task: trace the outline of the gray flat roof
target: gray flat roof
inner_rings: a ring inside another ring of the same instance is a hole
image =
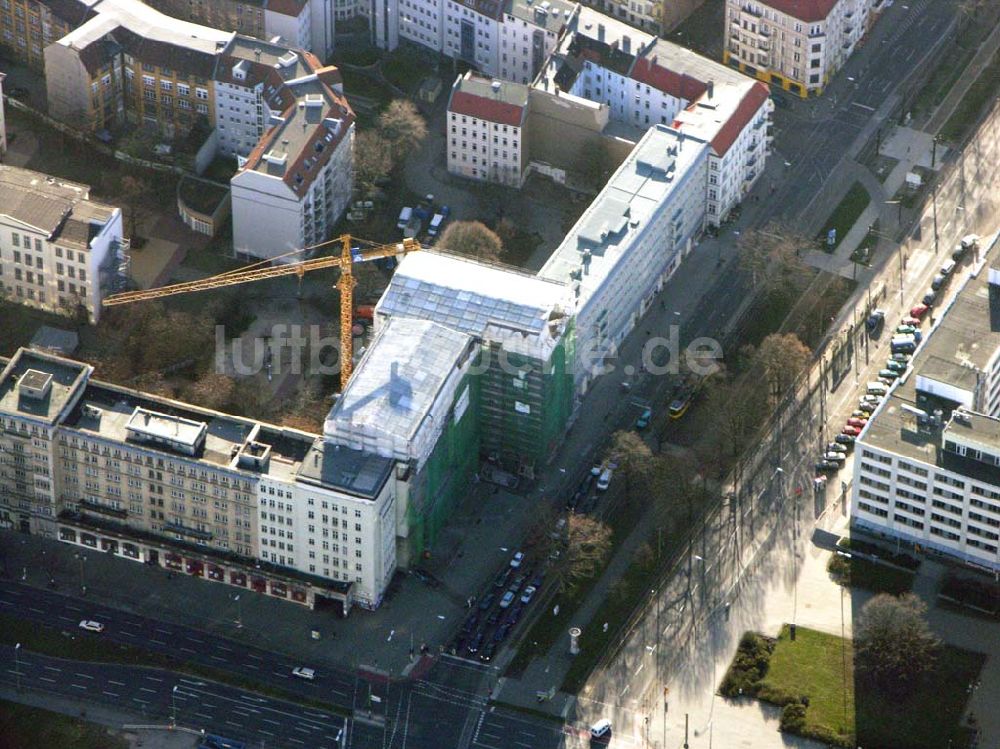
[[[949,307],[937,312],[939,318],[914,356],[910,369],[891,391],[889,396],[874,414],[862,435],[861,442],[903,456],[1000,484],[1000,469],[944,451],[941,446],[943,426],[933,427],[919,424],[915,408],[929,414],[940,408],[947,423],[958,403],[916,390],[917,377],[923,376],[966,391],[974,391],[980,370],[984,371],[1000,345],[1000,290],[988,283],[989,256],[975,277],[970,276]],[[972,413],[969,427],[953,421],[947,428],[959,433],[974,429],[977,439],[1000,448],[1000,430],[995,419]],[[998,250],[995,241],[986,254],[992,257]]]
[[[395,460],[334,444],[320,439],[313,444],[300,466],[296,477],[299,481],[341,491],[351,495],[367,499],[375,499],[390,476]]]
[[[0,414],[29,417],[52,425],[80,387],[82,388],[92,369],[89,365],[69,361],[26,349],[20,349],[0,375]],[[52,377],[51,391],[43,398],[37,399],[20,396],[19,387],[20,380],[31,370]]]

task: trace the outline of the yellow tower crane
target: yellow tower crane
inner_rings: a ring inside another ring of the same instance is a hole
[[[310,248],[314,249],[336,242],[341,244],[341,254],[271,266],[271,261],[297,254],[304,250],[299,250],[242,268],[195,281],[174,284],[152,289],[118,293],[104,297],[103,306],[114,306],[258,281],[273,278],[294,275],[301,279],[307,272],[339,266],[341,273],[337,285],[340,295],[341,390],[345,388],[352,372],[353,364],[353,290],[357,282],[352,272],[353,263],[398,256],[421,249],[419,242],[409,237],[398,243],[376,246],[363,251],[353,248],[351,235],[343,235],[333,240]]]

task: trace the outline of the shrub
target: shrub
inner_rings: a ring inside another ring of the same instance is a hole
[[[743,637],[733,661],[720,686],[720,693],[725,697],[750,696],[756,695],[759,682],[766,674],[771,654],[774,648],[774,641],[755,633],[747,632]]]
[[[801,734],[805,728],[806,724],[806,706],[796,700],[785,705],[782,710],[780,722],[780,731]]]
[[[804,701],[800,697],[787,692],[779,687],[767,683],[759,685],[756,694],[757,698],[763,701],[769,702],[778,706],[783,707],[793,703]]]

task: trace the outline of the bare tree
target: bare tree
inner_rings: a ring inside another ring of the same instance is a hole
[[[881,594],[871,599],[863,608],[854,630],[856,664],[861,674],[866,677],[883,692],[897,696],[910,692],[933,666],[940,647],[940,641],[931,631],[926,620],[926,604],[914,594],[908,593],[897,598],[888,594]]]
[[[793,334],[781,334],[776,333],[767,336],[761,343],[756,354],[758,362],[763,369],[771,398],[775,401],[780,400],[802,371],[807,368],[812,357],[812,351]]]
[[[748,445],[749,441],[766,415],[768,406],[766,389],[760,380],[751,376],[737,382],[729,378],[721,377],[711,379],[707,385],[708,399],[718,427],[723,446],[727,448],[731,457],[737,457]]]
[[[627,495],[631,498],[635,489],[648,479],[654,469],[654,459],[651,449],[635,431],[620,430],[613,433],[611,444],[607,452],[607,459],[617,463],[620,471],[624,476]]]
[[[203,374],[194,382],[186,388],[185,398],[200,406],[215,410],[224,410],[231,400],[235,389],[235,382],[233,378],[213,370],[209,370]]]
[[[502,244],[498,235],[479,221],[457,221],[448,225],[436,244],[442,248],[477,259],[492,262],[499,261],[502,250]]]
[[[427,136],[426,122],[413,103],[404,99],[398,99],[392,101],[379,117],[378,122],[378,133],[389,146],[393,159],[397,163],[410,152],[420,145]]]
[[[150,186],[148,182],[142,178],[131,175],[127,175],[121,178],[121,192],[120,199],[126,207],[129,230],[129,236],[133,238],[137,237],[138,226],[141,221],[150,215],[150,203],[149,196]]]
[[[593,517],[572,513],[567,518],[567,545],[564,562],[561,566],[560,580],[564,589],[573,589],[582,581],[596,576],[602,570],[611,548],[612,531],[608,526]]]
[[[354,150],[354,162],[355,186],[358,193],[363,197],[373,190],[377,183],[386,177],[391,171],[393,167],[392,149],[390,144],[378,131],[362,131],[356,135]]]
[[[801,258],[801,251],[809,246],[809,242],[802,236],[777,223],[771,223],[762,228],[746,230],[741,234],[737,244],[741,266],[750,274],[753,287],[769,291],[790,282],[797,282],[806,273],[806,267]]]

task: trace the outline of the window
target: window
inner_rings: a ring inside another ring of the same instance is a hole
[[[15,248],[20,246],[20,235],[16,232],[12,234],[12,244]]]

